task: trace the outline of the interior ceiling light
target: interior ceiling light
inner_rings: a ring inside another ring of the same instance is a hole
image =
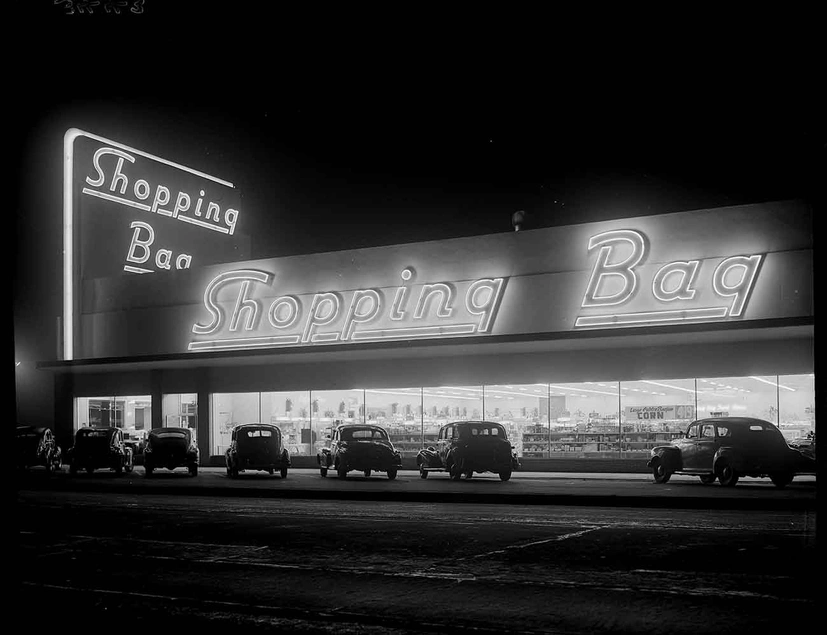
[[[755,380],[761,382],[780,388],[793,392],[795,392],[795,388],[788,387],[778,383],[764,379],[760,377],[754,376],[750,376],[750,378]]]

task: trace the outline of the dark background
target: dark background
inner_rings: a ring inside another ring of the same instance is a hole
[[[19,418],[36,423],[51,423],[51,378],[33,364],[56,358],[56,317],[61,313],[62,136],[74,126],[231,181],[241,190],[244,231],[252,236],[252,256],[258,258],[512,231],[512,212],[526,210],[524,229],[801,197],[822,208],[825,138],[823,80],[813,14],[760,14],[612,12],[592,7],[583,15],[538,10],[506,13],[472,6],[454,14],[404,4],[395,9],[312,6],[305,13],[242,2],[142,2],[142,13],[105,11],[106,0],[68,16],[69,3],[48,1],[7,4],[14,37],[6,42],[10,71],[5,90],[12,141],[11,187],[14,204],[13,308]]]

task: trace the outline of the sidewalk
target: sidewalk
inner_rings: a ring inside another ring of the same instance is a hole
[[[146,478],[142,466],[137,466],[132,473],[120,475],[104,470],[70,476],[66,469],[51,476],[34,470],[17,479],[18,490],[145,495],[237,497],[246,498],[387,501],[406,501],[422,503],[541,505],[555,505],[656,508],[803,511],[816,511],[816,476],[800,474],[786,489],[778,489],[767,479],[742,478],[735,487],[723,487],[718,484],[704,485],[694,476],[674,475],[668,484],[655,484],[650,474],[629,474],[541,472],[515,472],[510,481],[503,482],[494,474],[475,475],[469,480],[453,481],[444,473],[431,473],[427,479],[421,479],[417,470],[404,470],[391,482],[384,473],[376,473],[367,479],[359,472],[351,472],[345,480],[333,475],[323,479],[317,469],[292,468],[285,479],[262,472],[247,472],[234,479],[228,478],[223,468],[201,468],[197,477],[191,477],[183,470],[156,472],[152,478]]]

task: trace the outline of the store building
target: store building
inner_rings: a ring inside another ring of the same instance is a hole
[[[196,433],[203,464],[221,465],[233,425],[254,421],[274,422],[282,428],[297,465],[310,464],[336,421],[368,421],[385,426],[406,457],[413,457],[448,420],[487,418],[504,423],[523,461],[560,456],[638,458],[700,416],[751,415],[775,422],[790,439],[815,430],[812,210],[799,200],[675,213],[481,236],[250,261],[243,239],[230,243],[239,213],[232,207],[231,183],[212,198],[197,181],[158,194],[164,173],[138,180],[125,172],[122,156],[116,173],[102,166],[87,179],[88,189],[123,186],[129,197],[148,201],[142,208],[116,200],[127,243],[91,259],[82,253],[82,226],[66,229],[77,251],[67,267],[61,360],[38,364],[54,374],[56,434],[66,444],[79,425],[116,426],[139,438],[152,426],[190,426]],[[166,226],[228,239],[221,248],[209,245],[204,259],[171,247],[163,258],[153,248],[179,239]],[[195,206],[198,192],[213,228],[177,221]]]

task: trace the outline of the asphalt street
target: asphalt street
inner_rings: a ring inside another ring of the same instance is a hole
[[[818,604],[815,481],[801,476],[786,490],[777,490],[767,481],[746,479],[733,488],[703,485],[696,479],[676,477],[663,487],[635,475],[520,474],[504,484],[492,475],[454,483],[441,475],[422,480],[414,471],[389,482],[383,475],[323,479],[313,470],[294,470],[284,479],[262,473],[229,480],[222,471],[207,469],[193,479],[181,471],[145,480],[141,468],[119,478],[106,473],[46,478],[33,472],[18,483],[16,516],[19,535],[16,578],[20,581],[20,607],[59,627],[132,632],[211,631],[372,633],[454,632],[495,633],[716,633],[727,630],[772,634],[815,619]],[[624,493],[629,504],[521,504],[519,493],[578,492],[573,501],[598,500],[608,492]],[[446,499],[357,500],[348,492],[382,492],[390,488],[398,494],[449,491]],[[683,501],[764,501],[766,508],[712,505],[680,508]],[[468,502],[468,489],[497,490],[499,503]],[[676,504],[646,505],[647,496]],[[313,498],[315,491],[340,495]]]

